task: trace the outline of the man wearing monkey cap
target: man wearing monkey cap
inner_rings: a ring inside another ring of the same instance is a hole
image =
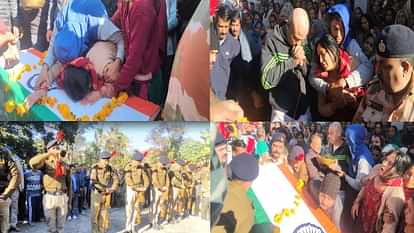
[[[354,117],[353,121],[370,121],[374,122],[379,121],[414,121],[414,111],[413,107],[414,103],[414,74],[413,70],[414,64],[414,43],[411,42],[414,40],[414,32],[408,27],[401,25],[391,25],[384,28],[378,38],[376,47],[377,51],[375,72],[379,78],[372,81],[365,97],[361,102],[359,107]]]
[[[62,160],[65,156],[67,152],[61,149],[62,140],[54,139],[47,144],[47,152],[37,155],[30,160],[29,163],[32,169],[43,171],[44,174],[43,179],[43,185],[44,189],[43,202],[44,213],[47,221],[49,233],[64,233],[64,226],[68,209],[68,201],[71,188],[71,179],[69,170]]]

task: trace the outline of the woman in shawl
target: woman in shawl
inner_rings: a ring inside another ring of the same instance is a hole
[[[340,48],[333,37],[329,34],[325,34],[315,43],[315,64],[318,66],[314,70],[314,75],[326,81],[331,88],[341,88],[341,82],[345,82],[345,79],[351,74],[350,59],[348,54],[344,49]],[[321,116],[326,117],[333,117],[336,119],[345,115],[350,115],[348,120],[352,118],[353,114],[343,114],[347,112],[355,112],[353,111],[348,111],[351,109],[356,110],[356,102],[352,99],[343,98],[346,95],[338,96],[333,96],[328,93],[324,94],[319,92],[318,99],[318,109]],[[342,120],[347,120],[346,117]]]
[[[368,180],[359,193],[352,207],[352,216],[354,219],[358,217],[362,224],[364,233],[373,233],[377,232],[388,233],[395,232],[398,224],[398,220],[403,209],[405,197],[404,196],[403,181],[402,177],[411,164],[410,157],[404,153],[398,150],[392,150],[386,154],[382,163],[381,168],[377,176],[375,176]]]

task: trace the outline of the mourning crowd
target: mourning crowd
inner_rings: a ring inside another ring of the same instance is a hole
[[[412,12],[413,5],[410,0],[363,0],[359,1],[343,0],[263,0],[259,1],[237,0],[211,1],[210,60],[210,72],[211,94],[220,108],[226,110],[225,114],[219,111],[213,119],[220,120],[238,120],[243,116],[252,121],[282,121],[293,120],[316,121],[414,121],[413,108],[413,56],[414,20]]]
[[[414,231],[414,125],[407,123],[388,124],[379,123],[357,124],[333,122],[305,123],[294,122],[288,123],[270,123],[257,122],[253,123],[218,123],[214,151],[211,163],[211,220],[212,232],[271,232],[278,227],[271,224],[267,226],[258,226],[254,221],[258,219],[256,208],[261,208],[248,193],[249,188],[258,175],[262,164],[275,164],[288,170],[294,177],[305,182],[304,189],[308,192],[316,204],[338,228],[339,232],[351,233],[410,233]],[[272,201],[284,201],[275,197]],[[269,184],[270,188],[278,184]]]
[[[133,1],[99,0],[8,0],[8,4],[2,3],[6,8],[1,10],[0,25],[0,55],[5,61],[0,67],[8,69],[19,63],[21,50],[33,48],[41,52],[45,57],[41,61],[42,65],[40,74],[33,86],[36,91],[27,99],[29,107],[35,103],[51,89],[54,82],[74,101],[79,101],[83,104],[91,104],[103,97],[111,97],[116,96],[121,92],[126,92],[130,95],[138,96],[162,106],[166,97],[169,79],[177,43],[196,8],[200,1],[160,0]]]

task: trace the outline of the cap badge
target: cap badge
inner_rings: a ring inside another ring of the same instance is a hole
[[[378,46],[379,52],[384,53],[386,49],[386,46],[383,40],[381,40]]]

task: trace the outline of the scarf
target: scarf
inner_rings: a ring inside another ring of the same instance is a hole
[[[242,29],[240,32],[240,37],[239,37],[241,52],[241,56],[244,61],[249,62],[252,60],[252,56],[249,43],[246,35],[243,31]]]
[[[345,50],[341,49],[339,49],[339,60],[338,77],[341,78],[346,79],[351,74],[350,59],[349,55],[348,54]],[[316,76],[320,77],[324,79],[327,79],[329,75],[329,72],[325,71],[323,71],[319,68],[317,68],[315,72]]]
[[[60,88],[63,88],[64,80],[64,69],[68,67],[68,66],[72,66],[86,70],[90,75],[92,79],[91,81],[92,83],[93,90],[98,90],[102,87],[104,83],[103,80],[98,79],[98,77],[93,65],[89,59],[84,57],[80,57],[76,59],[67,64],[65,64],[60,72],[59,77],[58,75],[57,83]]]

